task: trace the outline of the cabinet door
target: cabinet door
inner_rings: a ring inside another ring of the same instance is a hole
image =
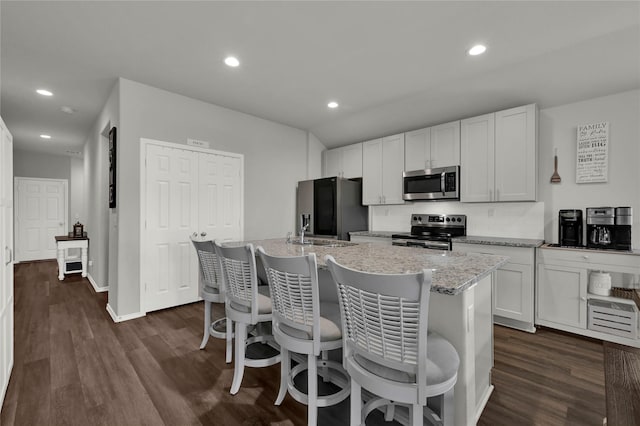
[[[404,134],[389,136],[382,139],[382,190],[383,204],[404,204],[402,196],[403,192],[403,179],[402,175],[404,168]]]
[[[374,205],[382,203],[382,143],[382,139],[377,139],[363,142],[363,179],[362,183],[363,199],[363,205]]]
[[[537,275],[537,318],[562,325],[586,329],[587,325],[587,274],[585,269],[556,265],[538,264]]]
[[[333,149],[324,151],[323,156],[323,177],[327,177],[340,176],[342,172],[342,155],[341,151],[338,147],[337,149]]]
[[[494,114],[487,114],[482,116],[461,120],[461,171],[461,202],[484,202],[493,201],[494,177]]]
[[[496,201],[535,201],[536,195],[537,168],[536,163],[536,138],[537,130],[536,109],[535,105],[528,105],[495,113],[495,171]]]
[[[430,161],[430,152],[431,130],[430,128],[425,128],[405,133],[405,158],[404,171],[410,171],[431,168]]]
[[[362,143],[357,143],[341,148],[342,156],[342,177],[347,178],[353,178],[362,177]]]
[[[431,167],[438,167],[455,166],[460,165],[460,121],[456,121],[432,127],[431,132],[430,159]]]
[[[530,323],[533,323],[533,299],[534,295],[533,286],[533,266],[513,263],[507,263],[497,270],[495,276],[496,280],[494,288],[494,315],[500,316]]]

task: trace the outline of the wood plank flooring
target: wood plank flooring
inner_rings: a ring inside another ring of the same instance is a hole
[[[198,350],[202,331],[203,303],[197,303],[151,313],[145,317],[114,325],[106,310],[107,294],[96,294],[87,280],[71,274],[62,282],[58,281],[56,262],[48,261],[17,264],[15,270],[15,365],[0,417],[1,425],[270,425],[302,425],[306,423],[306,408],[288,396],[280,407],[272,405],[278,390],[279,365],[257,369],[246,369],[241,391],[235,396],[228,394],[233,372],[232,364],[224,364],[224,341],[212,337],[205,350]],[[480,420],[479,425],[601,425],[605,412],[604,381],[602,347],[600,342],[544,329],[533,335],[501,327],[495,327],[495,367],[493,371],[494,392]],[[348,423],[348,399],[339,406],[319,409],[319,424],[344,425]],[[387,424],[375,412],[369,419],[369,424]],[[219,316],[223,311],[216,305],[215,312]]]

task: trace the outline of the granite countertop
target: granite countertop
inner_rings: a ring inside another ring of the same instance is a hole
[[[349,232],[350,236],[357,236],[374,237],[391,238],[392,235],[401,233],[402,232],[380,231],[352,231],[354,232]]]
[[[398,274],[410,272],[418,272],[425,268],[433,270],[432,291],[449,295],[455,295],[461,293],[508,261],[508,257],[503,256],[473,253],[461,253],[449,251],[442,251],[408,247],[390,246],[373,243],[361,243],[345,242],[333,240],[333,243],[346,244],[342,247],[318,246],[303,246],[295,244],[287,243],[285,238],[277,239],[250,241],[255,247],[262,246],[267,253],[276,256],[298,256],[310,253],[316,253],[318,268],[326,268],[325,255],[332,255],[338,263],[353,269],[375,273]],[[234,242],[225,244],[239,245],[247,242]]]
[[[636,255],[640,256],[640,249],[634,249],[629,251],[621,250],[591,249],[593,248],[579,247],[562,247],[557,244],[546,243],[548,244],[542,244],[541,248],[548,249],[577,251],[602,253],[611,254]]]
[[[517,247],[534,248],[540,247],[544,244],[544,240],[538,239],[505,238],[499,237],[469,236],[453,237],[453,243],[478,244],[493,245]]]

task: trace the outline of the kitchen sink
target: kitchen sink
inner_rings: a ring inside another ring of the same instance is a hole
[[[355,243],[339,240],[332,240],[310,239],[305,239],[303,244],[299,239],[293,239],[290,243],[298,245],[320,246],[334,248],[353,246],[357,244]]]

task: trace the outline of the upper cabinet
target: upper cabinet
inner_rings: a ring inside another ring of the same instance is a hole
[[[460,121],[451,122],[427,128],[416,130],[405,134],[405,170],[407,171],[440,167],[455,166],[460,164]]]
[[[460,133],[461,143],[461,202],[530,201],[536,201],[537,163],[537,109],[535,103],[473,118],[462,120]]]
[[[334,176],[346,178],[351,178],[362,177],[362,143],[357,143],[351,145],[324,151],[323,156],[323,177],[330,177]]]
[[[404,133],[364,142],[362,146],[363,205],[393,204],[403,204],[402,191],[402,173],[404,169],[404,152],[405,142]]]

